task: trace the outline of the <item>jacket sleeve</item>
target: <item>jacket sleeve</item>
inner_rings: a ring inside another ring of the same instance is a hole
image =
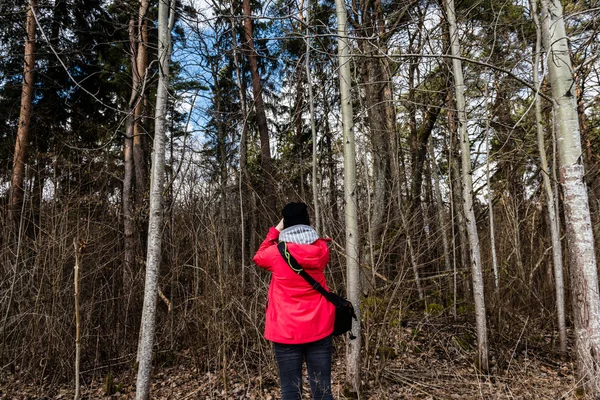
[[[274,227],[271,227],[264,241],[260,245],[258,250],[252,260],[260,267],[265,269],[269,271],[273,268],[269,261],[266,257],[266,250],[270,247],[277,244],[278,237],[280,232]]]

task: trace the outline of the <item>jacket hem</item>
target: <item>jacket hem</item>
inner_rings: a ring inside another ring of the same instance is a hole
[[[333,334],[333,327],[327,333],[322,335],[318,335],[314,337],[293,339],[276,339],[269,337],[265,334],[265,339],[275,343],[284,344],[304,344],[314,342],[325,338]]]

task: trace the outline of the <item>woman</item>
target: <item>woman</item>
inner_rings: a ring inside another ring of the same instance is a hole
[[[277,245],[278,241],[287,242],[288,250],[308,274],[309,274],[327,290],[324,270],[329,260],[328,239],[320,239],[317,233],[310,225],[307,205],[303,203],[287,203],[282,212],[283,218],[276,227],[271,227],[266,237],[253,259],[256,264],[272,273],[267,300],[265,338],[273,342],[278,365],[281,388],[282,400],[301,399],[302,381],[302,363],[306,360],[313,399],[333,400],[331,392],[331,371],[332,333],[334,328],[335,310],[334,306],[300,276],[293,271],[280,254]]]

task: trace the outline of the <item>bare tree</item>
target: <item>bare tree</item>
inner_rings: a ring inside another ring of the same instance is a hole
[[[136,203],[139,210],[144,210],[143,205],[147,184],[146,160],[144,146],[144,137],[143,116],[146,99],[145,94],[145,86],[147,78],[148,57],[147,53],[148,43],[148,24],[146,16],[149,8],[149,0],[140,0],[138,19],[135,33],[132,57],[135,57],[135,62],[132,63],[133,87],[136,93],[137,98],[133,107],[133,117],[134,121],[133,132],[133,156],[135,173]]]
[[[20,111],[13,163],[10,189],[8,202],[9,220],[14,221],[18,221],[18,214],[22,207],[24,192],[23,186],[25,171],[25,163],[27,155],[28,141],[30,123],[34,88],[35,70],[35,41],[36,23],[34,14],[37,8],[37,0],[30,0],[27,13],[26,22],[26,27],[27,37],[25,42],[24,55],[24,64]]]
[[[160,0],[158,14],[158,45],[159,77],[156,101],[155,122],[155,131],[150,188],[150,206],[145,284],[139,348],[138,353],[139,363],[136,386],[136,400],[149,400],[151,366],[155,327],[157,294],[158,290],[158,275],[160,264],[162,243],[163,201],[163,191],[165,176],[165,157],[166,123],[169,77],[170,54],[171,48],[170,34],[174,21],[174,6],[175,0]]]
[[[487,197],[490,234],[490,244],[492,256],[492,266],[495,290],[497,294],[499,288],[499,280],[497,256],[496,246],[495,225],[493,201],[493,194],[491,182],[490,167],[491,160],[490,157],[490,122],[491,116],[486,118],[485,130],[486,164],[486,182],[488,189]],[[486,85],[484,92],[485,92],[484,97],[487,104],[488,101],[488,86]]]
[[[576,340],[577,364],[579,378],[590,396],[597,398],[600,394],[600,324],[600,299],[598,291],[598,277],[587,191],[585,182],[580,133],[572,65],[570,57],[568,38],[566,34],[562,5],[559,0],[541,0],[542,36],[547,55],[547,63],[555,112],[560,169],[560,177],[564,195],[564,207],[571,276],[571,288],[573,295],[573,310]]]
[[[80,300],[79,277],[80,264],[79,266],[80,247],[75,238],[74,241],[75,256],[74,275],[74,280],[75,318],[76,322],[75,327],[75,345],[76,349],[75,362],[75,392],[74,399],[79,400],[80,396],[80,361],[81,347],[80,340],[81,336],[80,323]]]
[[[246,251],[246,218],[244,206],[244,201],[247,197],[247,186],[249,182],[249,178],[247,168],[247,156],[248,118],[246,94],[241,72],[238,56],[239,48],[238,49],[236,22],[234,16],[234,1],[232,0],[230,4],[230,8],[231,14],[230,21],[233,49],[234,66],[236,75],[236,80],[238,87],[238,93],[242,115],[242,130],[240,138],[239,153],[239,171],[238,184],[240,199],[241,244],[242,278],[242,283],[246,282],[245,281]]]
[[[123,285],[126,291],[130,286],[132,281],[135,256],[134,221],[132,210],[132,194],[134,179],[133,139],[135,122],[134,117],[135,102],[139,101],[138,92],[136,87],[138,79],[135,72],[136,57],[135,56],[136,49],[135,38],[135,19],[131,17],[129,25],[129,33],[132,71],[132,88],[128,106],[129,106],[130,112],[126,120],[126,124],[125,135],[123,141],[123,154],[124,170],[122,196],[122,206],[124,237],[124,254],[123,277]]]
[[[456,102],[458,118],[458,126],[461,154],[463,207],[470,249],[474,299],[475,303],[475,312],[477,331],[479,366],[482,371],[487,372],[489,368],[488,361],[487,327],[485,308],[484,291],[479,241],[473,205],[473,198],[472,169],[470,157],[470,142],[467,130],[466,107],[464,95],[465,87],[460,56],[460,46],[457,27],[454,0],[446,0],[446,14],[451,45],[450,49],[453,57],[452,61]]]
[[[435,155],[433,149],[433,143],[431,140],[428,147],[430,166],[431,164],[434,198],[437,211],[437,217],[440,228],[442,239],[444,259],[444,269],[447,274],[452,270],[451,259],[452,261],[449,242],[447,235],[447,220],[442,198],[440,179],[438,170],[438,166],[435,160]],[[449,288],[452,289],[452,285],[448,284]],[[451,283],[449,279],[447,283]]]
[[[310,0],[307,0],[306,7],[306,34],[305,39],[306,43],[305,66],[307,79],[307,83],[309,95],[310,119],[312,138],[312,181],[313,203],[315,225],[317,232],[320,232],[320,209],[318,199],[319,194],[317,172],[317,138],[315,116],[314,95],[312,85],[312,78],[310,68],[310,47],[311,43],[310,38]]]
[[[349,300],[353,303],[357,316],[357,320],[353,322],[352,331],[356,335],[356,339],[349,342],[347,349],[347,368],[346,381],[349,389],[360,397],[361,386],[360,361],[361,342],[360,311],[360,289],[358,217],[356,197],[356,161],[351,88],[351,78],[348,31],[347,26],[347,12],[344,0],[335,0],[336,7],[337,23],[340,91],[342,116],[343,141],[344,145],[344,194],[345,206],[346,240],[347,291]]]
[[[530,0],[531,13],[536,29],[536,42],[533,63],[533,82],[538,92],[535,93],[535,111],[537,134],[538,148],[540,156],[540,167],[542,172],[543,184],[547,199],[547,209],[550,226],[553,259],[555,286],[557,315],[559,334],[560,352],[565,355],[567,351],[567,343],[565,313],[565,301],[563,271],[563,257],[562,246],[560,238],[560,223],[559,212],[555,205],[555,196],[550,179],[550,170],[548,164],[545,147],[544,130],[541,120],[542,116],[541,107],[541,99],[538,93],[540,89],[540,83],[538,70],[540,63],[540,53],[542,49],[541,27],[537,11],[537,0]]]

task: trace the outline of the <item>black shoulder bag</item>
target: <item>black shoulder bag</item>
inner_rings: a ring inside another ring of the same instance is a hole
[[[305,271],[295,258],[288,251],[286,242],[280,242],[278,245],[278,250],[286,262],[292,269],[295,272],[301,276],[316,290],[320,293],[330,302],[335,306],[336,311],[333,335],[337,336],[342,335],[348,332],[351,340],[356,338],[352,333],[352,319],[357,320],[357,318],[352,303],[341,296],[328,291],[309,274]]]

